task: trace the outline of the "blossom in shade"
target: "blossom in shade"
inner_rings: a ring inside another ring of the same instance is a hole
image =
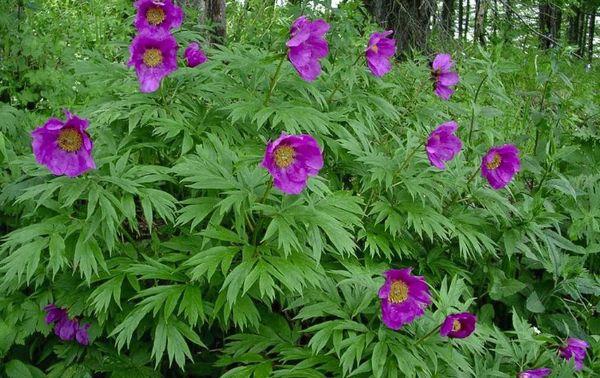
[[[68,317],[68,315],[67,311],[61,308],[57,308],[54,304],[50,304],[44,307],[44,311],[46,312],[45,320],[46,324],[50,324],[58,322],[63,319]]]
[[[434,82],[434,91],[437,96],[447,101],[454,92],[453,87],[459,83],[459,76],[455,71],[451,71],[454,64],[450,55],[448,54],[437,54],[431,65],[432,71],[432,79]]]
[[[88,331],[87,331],[90,327],[90,323],[86,323],[83,325],[79,325],[76,331],[75,335],[76,341],[82,345],[89,345],[89,338]]]
[[[137,11],[134,24],[138,31],[149,30],[153,32],[162,31],[168,31],[181,25],[183,18],[183,12],[181,8],[173,4],[172,0],[137,0],[134,5]]]
[[[380,33],[376,32],[371,34],[367,49],[365,50],[365,54],[368,66],[374,76],[381,77],[391,70],[392,66],[391,59],[395,54],[396,50],[395,39],[387,37],[394,32],[391,30]]]
[[[448,315],[441,326],[440,331],[440,336],[446,336],[450,338],[465,338],[469,336],[474,332],[477,320],[477,317],[473,314],[466,312],[461,313]]]
[[[74,339],[76,333],[78,328],[78,324],[77,320],[73,319],[69,319],[66,316],[56,323],[54,330],[55,334],[62,340],[65,341]]]
[[[311,22],[306,16],[301,16],[294,21],[291,28],[290,33],[291,38],[287,41],[286,45],[289,49],[288,54],[288,58],[303,80],[308,81],[314,81],[319,75],[321,71],[320,60],[328,54],[328,44],[323,35],[329,30],[330,25],[321,18]]]
[[[527,370],[520,373],[519,372],[518,378],[543,378],[551,374],[552,370],[548,368],[539,368],[537,369]]]
[[[195,67],[206,62],[207,58],[204,52],[200,47],[198,43],[190,43],[186,49],[184,53],[185,60],[188,67]]]
[[[262,163],[262,167],[268,170],[273,177],[275,187],[288,194],[299,194],[306,186],[308,177],[317,175],[319,171],[323,166],[323,161],[322,152],[316,140],[311,136],[306,134],[296,135],[289,135],[282,133],[280,137],[274,141],[268,143]]]
[[[429,289],[425,280],[422,276],[415,276],[411,274],[412,267],[402,269],[392,269],[385,272],[386,279],[384,284],[379,291],[379,298],[381,299],[382,313],[382,318],[385,325],[390,328],[396,330],[400,329],[403,325],[411,323],[415,319],[424,315],[424,309],[431,303],[431,299]]]
[[[151,32],[146,30],[137,35],[133,40],[130,46],[130,52],[131,56],[127,66],[134,66],[140,83],[140,90],[145,93],[157,91],[163,78],[173,72],[177,69],[177,53],[178,47],[175,39],[169,32]]]
[[[440,169],[445,169],[445,162],[451,160],[459,153],[462,148],[462,141],[454,134],[458,127],[457,123],[453,121],[449,121],[438,126],[428,137],[425,147],[430,163],[434,166]]]
[[[583,340],[575,338],[567,338],[567,344],[559,349],[560,356],[565,359],[569,360],[573,359],[575,364],[575,370],[579,371],[583,369],[583,362],[585,358],[586,354],[586,349],[590,346],[587,342]]]
[[[62,121],[56,118],[51,118],[42,126],[38,128],[31,133],[32,139],[32,147],[35,158],[38,163],[44,165],[55,175],[66,175],[72,177],[80,175],[96,167],[95,163],[91,154],[93,144],[89,135],[86,131],[89,125],[89,120],[81,118],[66,111],[66,121]]]
[[[494,189],[500,189],[506,186],[513,178],[520,169],[519,149],[514,145],[510,144],[506,144],[501,146],[492,147],[484,157],[483,157],[481,165],[481,174],[489,183]]]

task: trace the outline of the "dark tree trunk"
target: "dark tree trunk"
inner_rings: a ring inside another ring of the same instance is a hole
[[[455,0],[443,0],[442,17],[442,27],[446,34],[450,37],[454,37],[454,26]]]
[[[578,45],[580,40],[580,35],[579,35],[581,27],[580,26],[583,21],[583,13],[580,6],[571,6],[571,14],[568,19],[568,24],[569,24],[567,33],[567,37],[570,44],[574,45]]]
[[[480,44],[484,45],[486,41],[485,40],[485,22],[488,3],[487,5],[488,0],[477,0],[476,3],[475,17],[475,21],[474,40],[479,41]]]
[[[593,46],[595,30],[595,23],[596,9],[593,9],[591,14],[590,15],[589,27],[588,38],[588,52],[589,60],[591,61],[593,57]]]
[[[579,56],[583,58],[585,51],[586,39],[586,35],[587,37],[586,31],[588,27],[588,18],[586,14],[583,14],[582,21],[580,27],[578,46],[579,46],[578,51]]]
[[[562,18],[561,8],[547,0],[542,0],[539,4],[539,14],[538,16],[540,33],[544,35],[540,39],[540,45],[542,49],[547,49],[555,46],[557,41],[560,37],[560,29]]]
[[[432,14],[433,6],[433,0],[365,0],[365,5],[376,21],[385,28],[394,30],[394,36],[397,42],[398,51],[405,55],[409,53],[410,49],[425,50],[427,39],[430,29],[430,18]]]
[[[213,31],[210,39],[212,43],[213,42],[224,44],[227,37],[227,20],[225,16],[225,0],[204,0],[204,8],[206,15],[206,20],[210,22],[213,27]]]
[[[463,30],[463,0],[458,0],[458,38],[459,40],[462,38]]]
[[[464,36],[464,40],[467,40],[468,32],[469,28],[470,10],[470,6],[471,0],[467,0],[465,16]]]

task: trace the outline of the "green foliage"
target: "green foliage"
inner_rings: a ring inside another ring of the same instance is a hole
[[[125,67],[133,13],[131,2],[8,1],[0,6],[0,29],[4,46],[0,75],[0,373],[9,377],[161,376],[288,377],[508,377],[528,368],[550,366],[557,377],[573,376],[573,368],[556,357],[556,347],[568,336],[584,338],[592,345],[582,377],[600,369],[599,271],[600,267],[600,180],[598,144],[598,67],[589,73],[560,50],[541,55],[535,48],[499,44],[453,52],[462,81],[451,101],[445,103],[432,94],[426,55],[395,63],[393,71],[382,79],[374,78],[357,58],[375,27],[355,1],[334,10],[304,9],[311,16],[325,16],[331,24],[329,53],[318,81],[306,84],[285,61],[272,93],[267,93],[299,6],[229,5],[230,44],[206,48],[209,61],[196,69],[182,68],[166,79],[157,93],[140,95],[135,75]],[[89,119],[97,169],[79,178],[55,177],[33,160],[28,133],[50,116],[58,116],[64,106]],[[288,196],[270,187],[271,177],[260,166],[266,142],[284,132],[313,134],[324,149],[325,167],[300,196]],[[384,270],[409,266],[428,280],[435,301],[421,318],[396,333],[382,325],[378,295]],[[522,170],[507,189],[494,192],[476,172],[488,147],[513,142],[521,149]],[[437,124],[456,119],[465,149],[443,172],[429,166],[422,142]],[[91,346],[59,341],[44,322],[43,307],[50,302],[69,309],[69,314],[90,322]],[[469,311],[478,315],[476,334],[464,340],[448,340],[431,333],[450,312]],[[190,9],[183,28],[174,35],[182,46],[203,36]]]

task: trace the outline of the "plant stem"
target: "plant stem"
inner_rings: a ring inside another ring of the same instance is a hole
[[[253,237],[252,241],[253,239],[252,245],[255,246],[257,252],[258,248],[257,242],[258,234],[259,230],[260,230],[264,220],[264,217],[261,217],[256,226],[254,230]],[[265,191],[263,195],[256,204],[263,204],[266,199],[271,191],[271,190],[273,186],[273,181],[270,179],[265,189]]]
[[[279,74],[284,61],[286,56],[287,55],[283,54],[279,62],[275,72],[272,78],[271,79],[269,89],[266,95],[264,102],[264,106],[268,106],[272,93],[276,85]]]
[[[425,141],[422,141],[419,145],[414,148],[407,156],[399,168],[398,171],[399,172],[406,168],[410,160],[414,155],[417,151],[421,149],[425,143]],[[403,181],[401,180],[391,186],[391,188],[392,188],[398,185]]]
[[[468,144],[471,148],[471,143],[473,130],[475,114],[475,107],[481,89],[484,83],[487,80],[488,76],[487,73],[480,82],[475,94],[472,106],[472,111],[469,130],[468,139]]]
[[[339,80],[334,88],[334,89],[330,95],[327,100],[327,104],[331,104],[332,101],[334,96],[340,88],[343,81],[344,80]],[[354,67],[363,56],[364,55],[359,55],[356,59],[351,66],[352,67]]]
[[[416,346],[418,345],[430,337],[435,333],[441,328],[441,324],[437,326],[424,336],[415,342],[414,346]]]
[[[541,113],[543,110],[544,106],[545,98],[547,94],[548,84],[550,80],[550,78],[548,78],[544,85],[544,86],[539,112]],[[538,145],[540,136],[540,127],[536,127],[536,131],[534,145],[533,153],[535,156],[537,149]]]

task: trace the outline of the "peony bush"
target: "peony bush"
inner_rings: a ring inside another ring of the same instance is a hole
[[[124,376],[327,377],[331,376],[390,377],[592,376],[599,366],[600,326],[598,319],[598,160],[592,128],[595,76],[586,76],[558,56],[531,57],[516,48],[447,52],[399,60],[393,34],[358,16],[351,2],[332,13],[309,9],[299,16],[296,8],[273,8],[273,23],[261,34],[238,31],[227,46],[210,45],[195,24],[196,14],[169,1],[140,0],[122,5],[129,24],[129,52],[125,37],[113,53],[100,54],[82,46],[85,57],[71,62],[62,74],[77,81],[62,103],[32,110],[4,103],[0,109],[1,228],[0,265],[0,354],[6,376]],[[233,21],[247,18],[244,8],[232,5]],[[521,67],[514,59],[536,62]]]

